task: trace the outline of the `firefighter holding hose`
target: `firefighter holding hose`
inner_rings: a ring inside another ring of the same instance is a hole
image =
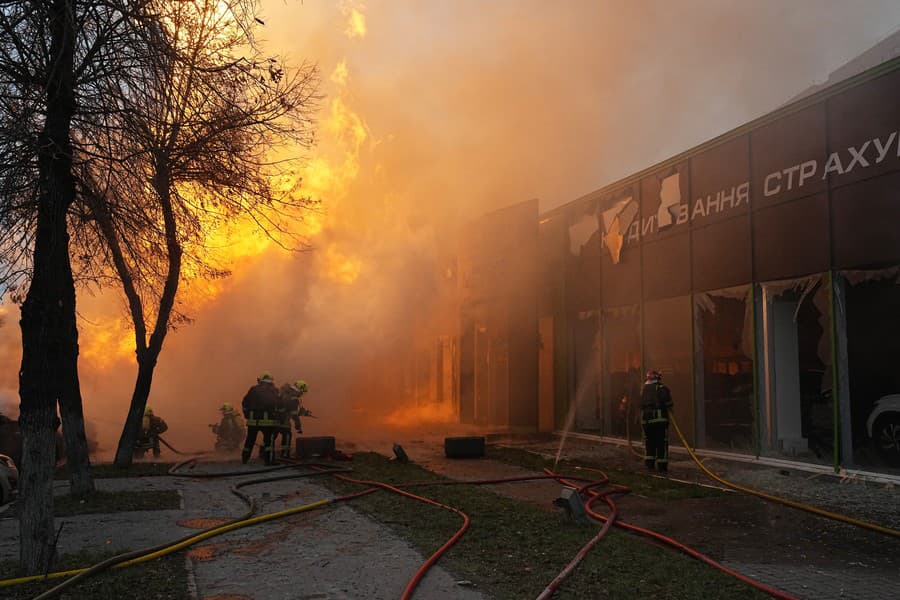
[[[647,372],[641,396],[641,414],[645,448],[644,458],[647,469],[651,471],[655,468],[661,473],[666,473],[668,468],[668,431],[669,423],[668,412],[673,405],[671,393],[668,387],[662,383],[662,376],[657,370],[651,370]]]
[[[257,384],[249,389],[242,402],[243,413],[247,426],[247,434],[242,452],[242,463],[246,464],[250,458],[259,433],[263,433],[263,445],[261,454],[266,465],[275,464],[275,453],[274,448],[276,428],[276,410],[280,402],[278,389],[275,387],[273,377],[268,373],[263,373],[257,379]]]
[[[292,423],[297,434],[303,434],[299,415],[305,410],[301,408],[301,397],[309,390],[307,385],[302,379],[289,384],[284,385],[279,389],[280,402],[276,412],[277,429],[275,437],[281,436],[281,448],[280,453],[282,458],[290,458],[290,454],[292,435],[291,426]]]
[[[160,417],[155,415],[152,407],[146,406],[141,425],[141,430],[136,441],[136,451],[140,457],[148,450],[152,450],[153,457],[159,457],[161,453],[160,447],[159,436],[168,429],[166,422]]]

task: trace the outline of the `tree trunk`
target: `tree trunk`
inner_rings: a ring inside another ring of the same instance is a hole
[[[88,454],[83,407],[77,368],[77,330],[75,334],[76,346],[73,357],[66,366],[63,381],[63,387],[59,402],[62,428],[66,451],[66,461],[70,479],[70,491],[72,495],[83,499],[96,491],[90,468],[90,459]]]
[[[127,467],[132,464],[134,449],[151,388],[153,373],[157,361],[158,353],[154,354],[145,351],[137,354],[138,366],[138,372],[129,410],[117,448],[114,464],[120,467]]]
[[[54,552],[53,490],[52,485],[55,460],[55,436],[53,419],[67,365],[74,361],[67,328],[75,320],[74,291],[68,253],[67,212],[75,197],[70,139],[70,128],[75,106],[73,83],[74,77],[75,16],[72,0],[53,0],[46,9],[51,61],[46,80],[46,116],[38,141],[38,199],[32,280],[21,310],[22,362],[19,377],[20,407],[20,425],[23,436],[22,471],[19,510],[21,569],[28,574],[36,574],[50,568]]]

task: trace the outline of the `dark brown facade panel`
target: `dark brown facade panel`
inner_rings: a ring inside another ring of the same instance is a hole
[[[849,269],[886,266],[900,261],[900,173],[894,173],[840,188],[832,192],[833,244],[835,267],[839,269]]]
[[[827,199],[824,193],[764,209],[754,213],[753,221],[755,281],[767,281],[792,278],[827,271],[829,267],[829,228]]]
[[[833,97],[827,101],[829,146],[830,154],[821,170],[822,175],[827,174],[832,186],[843,185],[900,169],[900,86],[900,71],[896,71]]]
[[[613,264],[608,252],[604,252],[601,269],[602,275],[601,291],[602,305],[606,307],[615,307],[636,304],[640,302],[641,294],[641,274],[640,245],[627,246],[622,250],[619,264]]]
[[[651,243],[646,243],[643,247],[643,285],[645,300],[649,301],[685,295],[690,294],[690,237],[686,231],[679,235],[662,239]]]
[[[699,154],[690,159],[691,194],[689,202],[693,227],[701,226],[732,217],[736,214],[749,212],[749,136],[741,136]]]
[[[714,290],[747,284],[751,281],[751,263],[749,219],[747,215],[710,226],[693,230],[693,254],[692,258],[694,291]]]
[[[641,238],[646,241],[650,241],[683,233],[687,226],[686,214],[682,215],[680,205],[684,204],[690,206],[689,164],[685,162],[660,171],[641,180],[640,185],[641,211]]]
[[[826,116],[824,103],[820,103],[778,120],[752,132],[750,139],[751,165],[751,185],[752,205],[756,209],[822,192],[826,190],[826,181],[816,171],[821,169],[827,155],[825,122]]]

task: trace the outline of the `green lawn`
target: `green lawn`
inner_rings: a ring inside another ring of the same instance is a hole
[[[142,491],[120,491],[116,492],[98,491],[86,499],[82,500],[68,495],[54,497],[54,514],[58,517],[70,516],[82,514],[112,513],[130,511],[164,510],[179,509],[181,500],[177,490],[146,490]]]
[[[496,494],[484,486],[440,486],[416,488],[410,490],[463,510],[473,520],[470,529],[440,562],[459,580],[469,580],[496,599],[535,598],[594,534],[599,526],[579,526],[569,523],[558,514]],[[701,563],[623,532],[613,530],[586,558],[562,587],[556,598],[746,599],[767,597],[761,593]],[[460,518],[453,513],[382,491],[353,501],[353,506],[390,527],[426,555],[430,555],[450,537],[461,524]],[[378,455],[361,453],[354,456],[354,477],[395,483],[444,479],[413,464],[401,464]],[[327,479],[322,481],[340,493],[358,491],[360,486]],[[671,483],[648,478],[648,489],[669,489]],[[698,488],[701,494],[717,491]],[[579,474],[561,467],[560,471]]]
[[[555,469],[589,478],[598,477],[596,473],[586,469],[599,469],[606,473],[612,483],[629,487],[633,493],[662,500],[677,500],[689,498],[715,497],[728,495],[730,493],[711,487],[673,481],[660,477],[655,477],[642,471],[643,465],[637,460],[635,464],[637,471],[632,471],[606,467],[600,464],[587,461],[578,461],[562,460]],[[492,459],[514,464],[540,472],[545,468],[554,468],[554,461],[541,455],[523,449],[497,446],[490,446],[487,451],[487,456]]]
[[[83,581],[63,594],[60,598],[94,600],[190,600],[187,590],[188,575],[183,553],[178,553],[131,567],[106,571]],[[24,600],[35,596],[61,583],[62,578],[8,587],[0,587],[0,597],[10,600]],[[64,570],[89,566],[109,557],[113,553],[101,555],[93,553],[84,552],[63,556],[59,564],[54,567],[54,571]],[[16,561],[2,561],[0,565],[0,579],[18,577]]]

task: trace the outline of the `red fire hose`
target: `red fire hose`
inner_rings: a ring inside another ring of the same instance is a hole
[[[673,539],[656,532],[636,526],[617,519],[614,524],[622,528],[645,535],[679,550],[719,570],[780,600],[797,600],[795,597],[739,573],[727,567],[707,556]],[[616,509],[615,504],[608,494],[604,494],[588,488],[591,486],[582,486],[579,490],[583,489],[592,496],[585,505],[588,513],[591,517],[602,521],[613,520]],[[594,511],[591,504],[601,498],[612,508],[613,514],[608,518]],[[558,474],[557,480],[564,485],[572,486],[572,479]],[[545,469],[546,474],[554,474],[550,469]]]

